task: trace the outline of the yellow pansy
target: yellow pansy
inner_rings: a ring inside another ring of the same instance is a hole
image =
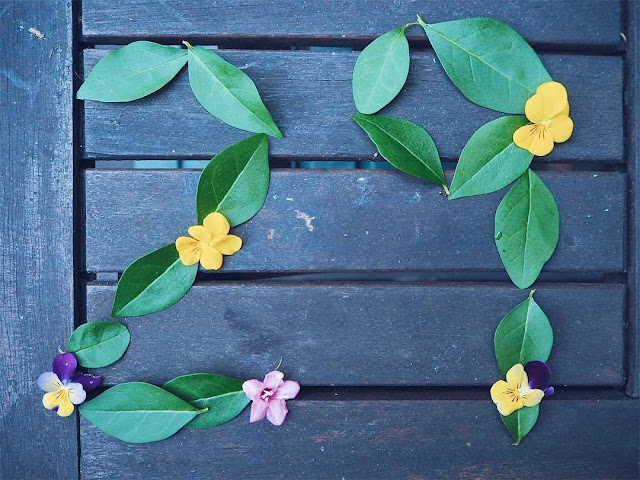
[[[498,410],[503,416],[507,416],[516,410],[525,407],[531,407],[539,404],[544,396],[544,392],[539,389],[533,389],[529,387],[529,380],[522,364],[516,364],[506,373],[506,381],[500,380],[495,383],[491,389],[491,397],[493,401],[497,406]]]
[[[551,152],[555,143],[562,143],[569,139],[573,130],[573,122],[569,116],[569,106],[567,92],[564,86],[557,82],[545,82],[538,87],[535,95],[526,102],[525,109],[526,116],[531,123],[520,128],[513,134],[513,141],[519,147],[527,150],[537,156],[544,156]]]
[[[191,226],[188,230],[190,237],[179,237],[175,242],[181,262],[188,266],[200,262],[203,268],[217,270],[222,266],[223,260],[222,255],[232,255],[242,247],[242,240],[234,235],[228,235],[231,226],[225,216],[217,212],[213,212],[205,217],[202,225]]]

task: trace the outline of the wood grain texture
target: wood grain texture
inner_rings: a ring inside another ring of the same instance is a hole
[[[620,44],[620,5],[616,2],[606,2],[595,0],[575,0],[562,2],[562,9],[552,0],[527,0],[518,2],[453,0],[427,2],[415,0],[392,2],[382,0],[364,1],[301,0],[294,3],[284,0],[270,1],[264,4],[229,0],[210,2],[175,0],[125,0],[115,3],[108,0],[83,0],[83,35],[87,41],[117,41],[118,37],[144,38],[148,36],[172,37],[177,40],[206,37],[213,41],[237,41],[243,38],[256,38],[269,43],[282,36],[294,44],[298,42],[320,45],[340,43],[363,39],[370,40],[388,31],[415,20],[417,13],[422,14],[427,22],[438,22],[477,16],[488,16],[507,22],[530,42],[543,45],[583,45],[591,47],[602,46],[617,48]],[[410,37],[423,39],[425,34],[414,28],[409,31]]]
[[[640,243],[640,105],[640,2],[628,1],[626,5],[627,11],[627,38],[628,46],[626,61],[625,97],[626,117],[626,153],[628,165],[629,184],[628,199],[629,197],[628,258],[628,373],[627,394],[640,398]]]
[[[329,284],[289,283],[215,283],[194,286],[182,301],[165,311],[143,317],[124,320],[132,334],[132,343],[124,358],[112,366],[99,371],[109,384],[138,380],[161,384],[173,377],[192,372],[212,372],[247,379],[275,366],[281,358],[288,373],[305,385],[440,385],[463,386],[490,385],[498,374],[493,347],[494,331],[502,318],[526,297],[526,293],[506,284],[333,283]],[[623,361],[624,287],[615,285],[540,285],[535,297],[549,318],[554,328],[554,348],[549,363],[553,367],[553,385],[592,386],[622,386],[624,382]],[[108,318],[115,292],[115,285],[90,284],[87,289],[87,315],[90,322]],[[171,352],[171,361],[167,361],[167,352]]]
[[[396,171],[316,170],[277,170],[272,170],[270,190],[264,208],[251,220],[233,230],[244,240],[242,251],[227,258],[222,271],[263,271],[272,272],[368,270],[382,271],[433,270],[504,271],[494,241],[494,212],[505,192],[450,201],[438,195],[440,187]],[[121,271],[136,258],[173,241],[195,223],[195,194],[199,172],[187,170],[159,171],[135,170],[90,170],[85,172],[87,249],[85,266],[88,271]],[[623,271],[625,209],[624,204],[625,174],[588,172],[558,173],[540,172],[540,176],[554,194],[560,210],[561,230],[558,248],[543,271],[610,272]]]
[[[210,479],[265,478],[361,479],[366,480],[396,478],[429,479],[469,478],[480,479],[532,479],[539,478],[638,479],[638,436],[635,427],[639,420],[638,400],[626,399],[617,400],[543,400],[538,423],[519,448],[515,448],[491,401],[289,401],[289,416],[283,426],[276,428],[264,421],[250,426],[248,410],[231,422],[212,429],[183,431],[158,444],[130,445],[110,438],[85,421],[81,422],[83,452],[81,470],[84,479],[111,478],[134,479]]]
[[[64,345],[74,326],[73,282],[73,226],[72,220],[73,184],[72,125],[72,15],[70,2],[28,2],[3,2],[0,9],[0,130],[2,137],[0,148],[3,170],[0,186],[1,233],[0,238],[0,345],[2,352],[0,368],[0,478],[8,480],[21,479],[72,479],[78,477],[77,440],[77,425],[74,417],[62,419],[42,407],[42,393],[34,384],[41,373],[50,370],[58,345]],[[43,40],[28,31],[31,27],[46,36]]]
[[[343,158],[373,160],[376,154],[375,146],[351,118],[356,113],[352,95],[352,71],[358,54],[353,52],[218,51],[222,57],[241,68],[253,79],[274,119],[285,135],[284,139],[271,141],[271,154],[280,157],[323,159]],[[207,158],[247,136],[246,132],[227,126],[206,112],[189,89],[186,68],[172,83],[155,94],[135,102],[116,104],[85,101],[85,155],[94,158],[133,156],[150,158],[193,157]],[[618,57],[545,55],[541,57],[553,77],[566,85],[569,92],[571,114],[576,126],[571,139],[553,150],[551,154],[535,161],[592,162],[622,162],[622,59]],[[381,113],[410,120],[425,128],[433,138],[443,158],[457,159],[466,142],[479,127],[503,114],[477,106],[466,100],[450,81],[433,53],[413,53],[408,81],[400,95]],[[108,52],[104,50],[86,50],[85,55],[85,73]]]

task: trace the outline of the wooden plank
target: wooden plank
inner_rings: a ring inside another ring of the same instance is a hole
[[[286,423],[277,429],[265,422],[249,425],[247,411],[232,422],[207,430],[182,431],[169,439],[155,444],[138,445],[126,444],[108,437],[83,419],[81,425],[83,452],[81,467],[82,477],[88,479],[103,478],[106,471],[113,478],[131,479],[218,478],[335,478],[380,479],[396,478],[429,479],[469,478],[480,479],[547,478],[638,479],[638,434],[638,400],[628,399],[608,400],[544,400],[536,427],[519,448],[515,448],[491,401],[292,401]]]
[[[124,0],[114,3],[107,0],[84,0],[82,30],[85,40],[94,42],[105,41],[112,42],[124,37],[138,38],[155,37],[172,38],[178,41],[195,37],[205,37],[213,42],[228,42],[242,38],[255,38],[270,43],[282,36],[294,45],[301,43],[318,45],[335,44],[347,44],[356,40],[369,40],[387,31],[413,21],[420,12],[429,23],[478,16],[488,16],[507,22],[534,44],[557,46],[561,45],[617,48],[620,44],[620,5],[616,2],[605,2],[597,0],[575,0],[563,2],[560,9],[554,0],[510,2],[497,1],[471,2],[464,0],[425,3],[417,0],[386,2],[382,0],[339,1],[331,0],[301,0],[294,3],[286,0],[269,1],[267,9],[252,3],[222,0],[213,3],[194,0]],[[424,35],[417,27],[409,31],[410,37],[423,39]]]
[[[219,51],[224,58],[244,69],[256,83],[275,120],[284,133],[285,139],[271,142],[271,154],[278,157],[318,159],[337,158],[373,160],[377,149],[350,117],[356,111],[353,103],[351,78],[357,52]],[[95,158],[119,156],[156,158],[177,157],[210,157],[232,143],[246,137],[246,132],[224,125],[201,107],[189,89],[186,68],[169,86],[142,100],[122,104],[85,102],[85,155]],[[622,162],[622,59],[618,57],[544,55],[543,60],[553,77],[565,84],[570,94],[571,112],[576,126],[572,139],[538,161],[587,162]],[[502,115],[468,102],[448,79],[432,53],[413,54],[409,79],[402,94],[382,113],[411,120],[425,127],[431,133],[443,158],[457,159],[467,140],[483,124]],[[86,50],[85,55],[85,73],[108,52],[104,50]],[[594,111],[599,119],[594,122]]]
[[[288,372],[305,385],[441,385],[464,386],[490,385],[498,372],[492,342],[495,329],[501,318],[527,297],[525,293],[507,284],[421,283],[331,283],[327,284],[291,283],[214,283],[196,285],[178,305],[159,313],[125,320],[136,342],[120,362],[99,372],[109,384],[140,380],[161,384],[173,377],[192,372],[209,371],[214,365],[217,372],[245,379],[276,365],[281,358]],[[555,385],[590,386],[622,386],[624,382],[623,354],[624,346],[624,287],[619,285],[577,284],[542,285],[537,289],[536,298],[553,323],[555,348],[550,359]],[[87,288],[87,321],[97,321],[109,318],[115,292],[114,285],[89,284]]]
[[[72,15],[70,2],[3,2],[0,9],[0,130],[2,137],[0,148],[3,170],[0,192],[1,228],[0,239],[0,344],[2,351],[0,372],[0,479],[72,479],[78,477],[77,438],[76,418],[61,419],[41,406],[41,391],[34,385],[40,373],[49,370],[58,346],[65,343],[74,325],[73,244],[72,60]],[[36,34],[44,34],[47,38],[40,39]]]
[[[233,231],[244,239],[243,251],[225,259],[224,271],[259,271],[280,272],[362,270],[388,271],[433,270],[504,271],[494,243],[494,212],[505,192],[447,202],[439,193],[440,187],[396,171],[346,170],[277,170],[272,170],[270,190],[265,206],[257,216]],[[86,210],[86,267],[88,271],[120,272],[136,258],[175,240],[195,221],[195,194],[199,171],[87,170],[85,176],[87,197]],[[621,173],[571,172],[565,173],[539,172],[555,196],[561,213],[561,234],[556,252],[544,271],[593,272],[623,271],[625,208],[624,203],[625,175]]]
[[[627,30],[628,52],[626,60],[627,69],[625,82],[626,130],[626,154],[628,162],[629,186],[629,218],[628,289],[628,375],[627,394],[640,398],[640,253],[640,145],[640,30],[640,3],[631,1],[626,4],[628,17],[627,22]]]

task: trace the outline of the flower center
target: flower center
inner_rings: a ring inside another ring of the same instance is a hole
[[[518,402],[520,399],[522,393],[520,389],[508,388],[505,393],[509,396],[511,397],[511,401],[514,402]]]
[[[540,124],[543,126],[545,126],[549,124],[551,120],[549,119],[547,120],[543,120]]]
[[[275,390],[267,388],[264,388],[261,394],[261,398],[266,401],[268,401],[270,397],[274,395],[275,391]]]

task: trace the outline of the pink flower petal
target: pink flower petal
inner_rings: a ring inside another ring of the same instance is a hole
[[[51,372],[46,372],[41,374],[37,380],[37,386],[41,389],[46,392],[54,392],[58,390],[62,387],[62,383],[59,378],[55,373]]]
[[[250,423],[253,423],[262,420],[267,412],[268,403],[261,399],[258,399],[253,401],[251,409],[250,419]]]
[[[248,380],[244,382],[242,386],[243,390],[247,396],[251,400],[259,400],[263,389],[264,388],[263,383],[258,380],[254,379],[252,380]]]
[[[268,373],[265,377],[264,382],[264,388],[272,390],[276,390],[281,384],[284,377],[283,373],[279,371],[273,371]]]
[[[288,380],[283,382],[283,383],[277,390],[274,395],[277,399],[292,399],[296,397],[300,390],[300,386],[298,382]]]
[[[281,399],[273,398],[268,403],[267,418],[273,425],[280,426],[284,421],[288,412],[285,401]]]

